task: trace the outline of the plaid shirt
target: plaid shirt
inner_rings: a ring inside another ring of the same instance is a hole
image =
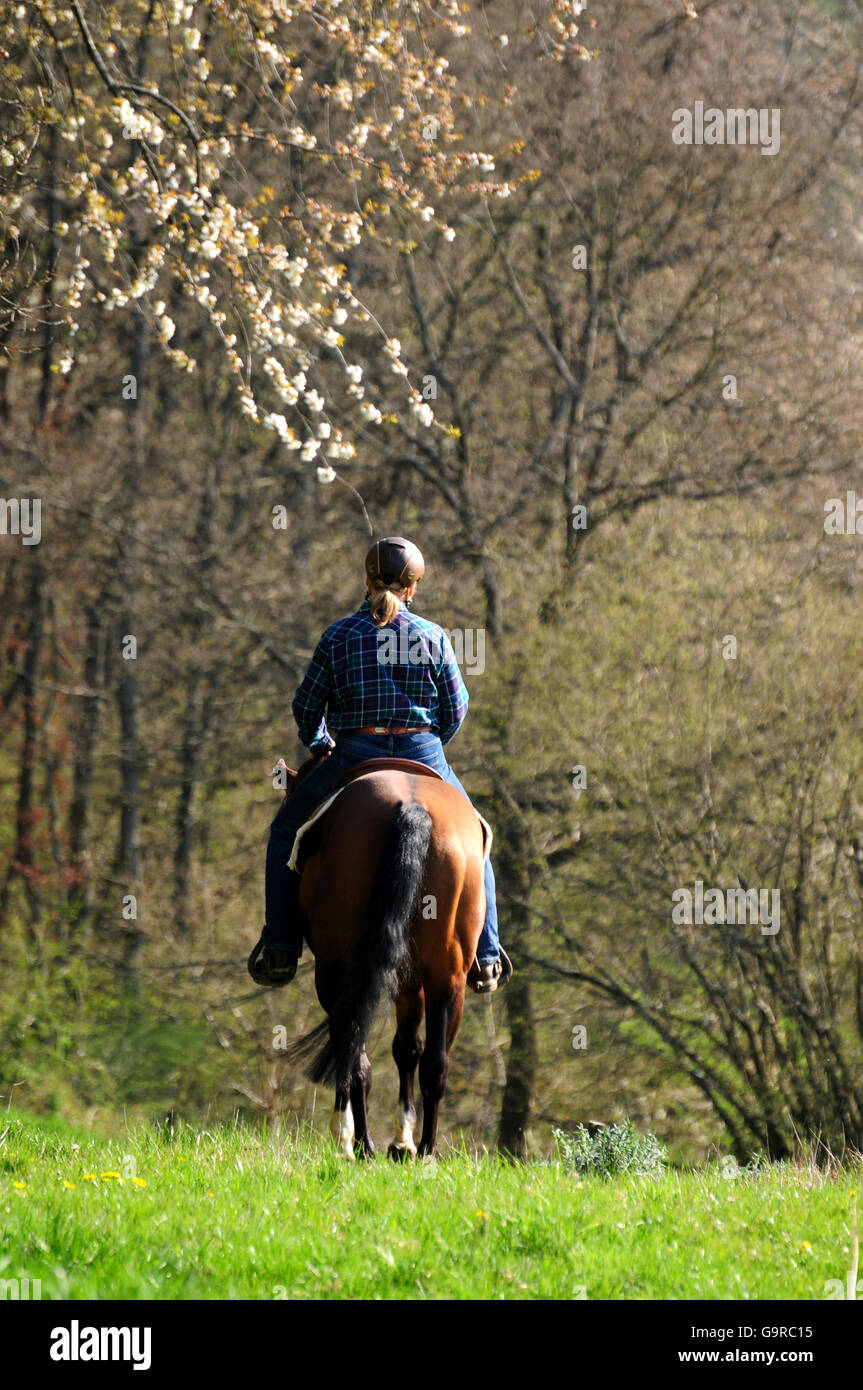
[[[374,725],[390,725],[436,732],[444,745],[455,735],[467,713],[468,697],[450,641],[440,626],[409,613],[402,603],[391,623],[378,629],[371,617],[368,598],[355,613],[330,625],[322,634],[306,673],[295,694],[292,709],[302,743],[313,750],[334,744],[328,733]]]

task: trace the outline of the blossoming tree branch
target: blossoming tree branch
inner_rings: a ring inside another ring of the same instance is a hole
[[[198,302],[231,367],[242,411],[332,481],[335,464],[356,454],[350,435],[329,417],[338,401],[340,422],[379,425],[390,406],[367,395],[363,363],[349,360],[344,332],[351,322],[371,323],[403,391],[402,407],[427,428],[435,424],[431,408],[413,383],[399,343],[354,292],[345,262],[371,237],[409,246],[411,227],[450,242],[456,233],[435,209],[453,194],[505,197],[513,189],[496,172],[493,154],[466,148],[458,124],[459,86],[446,55],[470,32],[457,1],[376,4],[366,0],[220,0],[199,6],[183,0],[49,3],[35,0],[7,10],[0,31],[3,71],[0,146],[0,215],[4,292],[0,307],[0,339],[51,318],[54,372],[69,374],[99,320],[83,308],[137,311],[179,371],[195,372],[197,359],[171,316],[179,294]],[[548,60],[590,56],[577,37],[581,3],[544,0],[530,15],[535,38]]]

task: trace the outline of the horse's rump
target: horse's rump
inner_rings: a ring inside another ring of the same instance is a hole
[[[378,770],[357,777],[344,788],[323,819],[311,829],[303,866],[300,905],[306,924],[306,935],[319,966],[343,958],[359,934],[364,910],[373,900],[381,857],[397,806],[412,803],[424,807],[431,817],[431,829],[420,893],[411,921],[411,963],[421,985],[433,965],[437,974],[444,963],[456,973],[466,972],[473,959],[484,916],[483,832],[475,811],[462,793],[446,782],[393,770]]]

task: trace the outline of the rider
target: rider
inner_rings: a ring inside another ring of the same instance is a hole
[[[282,985],[294,978],[303,943],[298,903],[300,877],[287,866],[297,830],[332,790],[341,772],[362,761],[383,757],[406,758],[429,765],[467,796],[445,757],[443,746],[451,740],[465,719],[469,699],[450,643],[440,626],[407,612],[425,567],[418,547],[402,537],[388,537],[373,544],[365,559],[366,599],[356,612],[325,629],[291,705],[301,738],[317,763],[295,787],[272,822],[266,860],[266,926],[249,959],[249,972],[259,984]],[[486,917],[468,981],[477,993],[491,993],[509,981],[513,967],[498,941],[494,874],[488,857],[485,861]]]

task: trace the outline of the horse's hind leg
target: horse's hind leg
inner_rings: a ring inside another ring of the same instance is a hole
[[[330,1121],[330,1131],[340,1154],[351,1162],[355,1159],[354,1140],[355,1131],[353,1113],[347,1087],[336,1087],[335,1108]]]
[[[367,1104],[371,1086],[371,1064],[364,1046],[359,1062],[358,1067],[351,1081],[350,1092],[350,1104],[353,1112],[356,1130],[354,1142],[357,1156],[368,1159],[374,1156],[375,1150],[368,1131],[368,1113]]]
[[[350,1161],[354,1160],[355,1123],[351,1099],[352,1093],[350,1085],[337,1084],[334,1109],[329,1126],[331,1135],[340,1154]],[[331,1013],[341,985],[342,972],[340,968],[324,967],[318,962],[316,966],[316,989],[321,1006],[327,1014]],[[336,1043],[331,1031],[331,1042]]]
[[[399,1100],[395,1123],[395,1136],[388,1149],[389,1157],[398,1160],[416,1157],[417,1152],[413,1136],[417,1118],[414,1102],[414,1076],[422,1051],[422,1044],[418,1034],[423,1012],[423,1000],[419,989],[400,993],[396,1004],[397,1030],[393,1043],[392,1050],[399,1074]]]
[[[419,1077],[423,1100],[423,1130],[418,1152],[420,1157],[434,1154],[435,1150],[439,1104],[445,1092],[449,1051],[461,1021],[464,999],[465,982],[463,978],[459,985],[426,1001],[426,1033],[425,1046],[419,1066]]]

